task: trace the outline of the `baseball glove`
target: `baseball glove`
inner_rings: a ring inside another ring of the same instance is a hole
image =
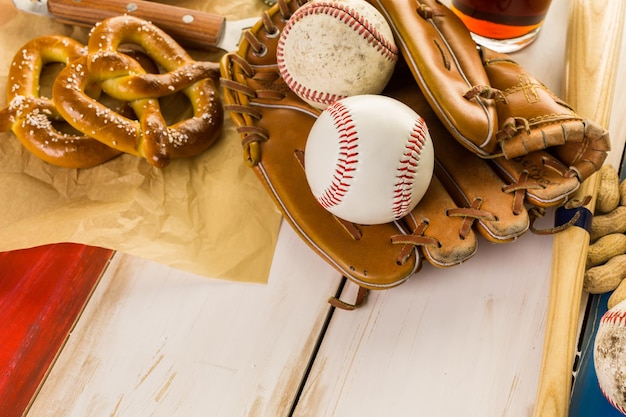
[[[567,176],[576,176],[581,182],[598,170],[603,163],[610,148],[608,132],[593,122],[582,118],[566,103],[557,97],[544,85],[506,55],[497,53],[486,48],[477,48],[465,26],[453,12],[436,0],[367,0],[383,14],[392,28],[397,43],[424,95],[442,122],[458,142],[480,157],[511,159],[537,151],[547,149],[568,167]]]
[[[322,208],[310,191],[303,166],[305,146],[310,129],[320,113],[292,92],[281,77],[277,66],[276,53],[279,35],[289,17],[304,3],[293,0],[278,0],[244,36],[238,51],[225,55],[221,61],[221,84],[224,90],[224,103],[242,138],[245,162],[253,169],[288,222],[308,245],[343,275],[361,287],[359,303],[368,289],[387,289],[400,284],[421,268],[423,258],[437,267],[449,267],[466,261],[476,254],[479,236],[496,243],[512,242],[532,228],[537,209],[563,204],[580,183],[571,167],[542,149],[514,158],[494,154],[489,158],[480,158],[472,147],[463,147],[449,125],[439,121],[440,112],[416,82],[410,55],[400,60],[383,94],[399,100],[414,109],[427,123],[435,150],[435,174],[427,192],[415,209],[407,216],[395,222],[378,225],[351,224],[334,216]],[[456,116],[462,115],[461,104],[474,108],[485,99],[481,93],[475,97],[459,101]],[[474,85],[490,85],[480,59],[475,71],[484,75]],[[496,117],[495,105],[492,99],[485,107]],[[347,309],[355,306],[331,299],[334,304]],[[432,42],[428,47],[433,55],[442,54]],[[463,46],[478,55],[474,44],[467,42]],[[460,120],[471,130],[472,124]],[[446,71],[439,76],[448,79]]]

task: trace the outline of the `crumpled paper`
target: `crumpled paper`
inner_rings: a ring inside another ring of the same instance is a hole
[[[203,276],[237,281],[266,283],[282,218],[251,169],[243,164],[241,144],[229,115],[225,112],[225,123],[220,139],[202,155],[191,159],[175,160],[165,169],[152,168],[145,160],[126,154],[93,169],[69,169],[52,166],[31,155],[11,132],[0,133],[0,252],[60,242],[72,242],[103,247],[145,258]],[[16,10],[10,0],[0,0],[3,12],[0,16],[0,108],[6,105],[6,89],[8,68],[16,52],[30,39],[39,35],[56,34],[71,36],[83,42],[87,39],[87,29],[64,25],[46,17],[35,16]],[[230,19],[260,16],[266,7],[260,0],[198,1],[162,1],[161,2],[222,15]],[[221,52],[189,51],[198,59],[220,60]]]

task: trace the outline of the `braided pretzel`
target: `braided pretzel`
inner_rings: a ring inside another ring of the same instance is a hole
[[[63,133],[52,125],[62,120],[51,99],[40,96],[40,79],[42,70],[46,64],[55,63],[68,64],[86,53],[85,46],[70,38],[62,36],[44,36],[33,39],[22,47],[15,56],[10,67],[7,88],[7,96],[8,106],[0,111],[0,131],[12,130],[26,149],[46,162],[68,168],[81,168],[90,167],[105,162],[121,153],[96,140],[84,135]]]
[[[194,61],[186,51],[164,32],[146,21],[129,16],[119,16],[102,21],[92,30],[88,44],[88,54],[77,59],[62,70],[53,86],[53,99],[59,113],[75,128],[88,134],[114,149],[146,158],[148,162],[157,167],[165,167],[171,159],[195,155],[207,149],[219,136],[223,120],[221,103],[211,76],[217,76],[219,65],[214,63]],[[193,117],[168,126],[161,112],[158,98],[172,94],[179,91],[187,96],[193,109]],[[137,116],[136,120],[121,115],[90,97],[86,90],[93,84],[100,85],[105,93],[118,100],[127,101]],[[147,73],[138,62],[118,50],[120,44],[137,44],[166,72],[162,74]]]

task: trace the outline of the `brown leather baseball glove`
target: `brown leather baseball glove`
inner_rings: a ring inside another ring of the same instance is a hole
[[[572,169],[543,149],[515,158],[493,155],[490,159],[478,157],[477,152],[460,145],[457,137],[449,132],[450,126],[439,121],[441,110],[436,108],[416,83],[410,55],[399,61],[384,94],[399,100],[413,108],[427,123],[435,150],[435,174],[426,195],[409,215],[395,222],[379,225],[352,224],[337,218],[320,206],[308,187],[303,166],[305,145],[310,130],[320,112],[296,96],[281,78],[276,61],[276,50],[281,29],[294,11],[304,3],[293,0],[278,0],[245,35],[238,51],[225,55],[221,62],[221,84],[224,90],[224,103],[242,138],[245,162],[252,167],[286,219],[308,245],[346,277],[365,289],[387,289],[402,283],[421,268],[421,259],[441,268],[456,265],[470,259],[477,251],[478,236],[500,243],[513,241],[532,228],[535,209],[563,204],[580,183]],[[480,92],[475,98],[458,100],[457,118],[464,114],[460,106],[476,107],[485,94]],[[484,76],[473,85],[490,85],[480,58],[475,70]],[[474,44],[466,42],[465,46],[479,57]],[[431,54],[441,54],[436,44],[430,44]],[[485,105],[496,115],[494,100]],[[454,77],[443,71],[440,78]]]
[[[397,43],[424,95],[442,122],[458,142],[482,158],[502,157],[512,159],[539,150],[547,149],[568,167],[567,176],[577,176],[581,182],[597,170],[603,164],[610,146],[608,132],[593,122],[582,118],[566,103],[557,97],[545,86],[506,55],[497,53],[486,48],[477,48],[466,28],[454,13],[436,0],[367,0],[383,14],[392,28]]]

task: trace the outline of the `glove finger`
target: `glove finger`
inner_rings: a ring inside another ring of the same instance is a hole
[[[498,145],[494,137],[497,126],[497,116],[493,101],[480,99],[468,100],[463,95],[475,85],[488,85],[489,81],[484,70],[475,44],[465,26],[454,13],[436,0],[389,0],[367,0],[383,14],[392,28],[398,46],[426,99],[452,135],[464,146],[481,156],[489,156],[498,151]]]
[[[471,258],[477,251],[477,240],[476,235],[467,220],[461,217],[452,217],[448,215],[448,210],[458,210],[458,206],[435,175],[426,194],[409,215],[405,216],[402,220],[406,230],[405,234],[392,237],[393,242],[404,244],[401,260],[409,255],[413,246],[418,247],[421,253],[430,264],[440,267],[448,267],[460,264]]]
[[[505,157],[509,159],[524,155],[535,151],[554,147],[555,154],[576,173],[582,181],[601,166],[610,147],[608,132],[595,124],[578,116],[573,109],[549,90],[546,86],[531,75],[507,55],[495,52],[481,47],[481,53],[491,89],[497,109],[500,126],[496,136]]]
[[[460,264],[473,257],[477,250],[477,239],[474,230],[489,241],[496,243],[506,243],[516,239],[527,231],[530,225],[530,219],[527,211],[523,204],[525,193],[514,190],[504,192],[506,185],[487,163],[463,148],[450,137],[447,142],[431,130],[431,136],[435,144],[436,161],[435,174],[427,192],[411,213],[402,219],[406,231],[404,236],[393,236],[393,243],[404,243],[403,256],[409,256],[408,249],[411,244],[419,248],[420,252],[430,264],[440,267],[448,267]],[[459,159],[442,157],[442,155],[459,155]]]
[[[418,256],[407,257],[404,262],[397,262],[401,247],[391,242],[391,237],[400,231],[395,223],[367,226],[357,225],[340,220],[322,207],[311,192],[306,179],[303,162],[306,140],[319,112],[296,96],[288,87],[278,72],[275,50],[278,39],[276,35],[300,4],[294,1],[279,0],[244,37],[237,52],[223,56],[220,68],[225,106],[242,138],[245,160],[251,167],[286,220],[303,240],[319,255],[339,272],[362,287],[373,289],[390,288],[403,282],[422,266]]]
[[[465,219],[468,226],[474,226],[479,233],[489,240],[495,242],[507,242],[513,240],[528,230],[529,224],[528,214],[524,206],[524,194],[505,189],[507,185],[492,168],[487,160],[480,158],[460,145],[450,134],[439,120],[408,71],[404,61],[400,60],[396,66],[396,71],[384,93],[405,103],[423,117],[427,124],[435,151],[435,175],[459,207],[447,209],[448,217],[459,217]],[[427,194],[422,200],[427,199]]]
[[[496,243],[504,243],[514,240],[526,232],[530,225],[530,220],[524,204],[524,195],[513,192],[507,192],[507,185],[491,167],[487,161],[477,157],[448,136],[442,135],[433,140],[437,164],[435,170],[436,174],[454,199],[461,208],[453,211],[448,211],[449,216],[459,216],[475,222],[474,226],[481,235],[490,241]]]
[[[565,145],[560,146],[556,146],[552,151],[560,160],[569,165],[572,170],[576,171],[578,178],[583,181],[596,171],[598,171],[603,164],[611,147],[609,135],[608,131],[592,121],[585,119],[583,121],[584,127],[582,137],[579,143],[570,138]]]
[[[508,192],[524,191],[526,202],[535,206],[545,208],[561,205],[566,202],[571,194],[578,189],[580,184],[576,176],[571,174],[571,170],[545,150],[533,152],[527,155],[511,159],[501,157],[490,160],[493,168],[507,184],[506,188]]]

